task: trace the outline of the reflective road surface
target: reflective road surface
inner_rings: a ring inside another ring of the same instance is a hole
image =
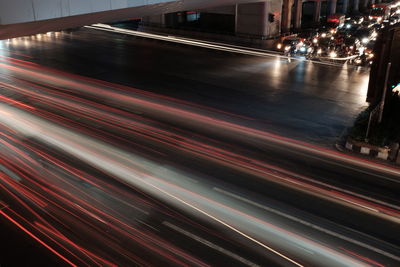
[[[0,217],[15,225],[66,265],[128,266],[132,265],[181,266],[203,266],[216,265],[241,266],[398,266],[400,262],[399,209],[399,169],[348,156],[316,143],[332,141],[363,106],[368,78],[366,71],[274,57],[256,57],[175,44],[89,29],[65,33],[52,33],[2,42],[0,62],[0,197]]]

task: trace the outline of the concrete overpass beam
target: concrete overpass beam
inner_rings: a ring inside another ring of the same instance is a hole
[[[353,0],[353,13],[359,13],[359,7],[360,3],[359,0]]]
[[[349,0],[344,0],[343,3],[341,13],[343,14],[347,14],[348,12]]]
[[[315,0],[314,5],[314,13],[313,20],[316,24],[317,23],[320,21],[321,7],[321,0]]]
[[[363,12],[365,10],[368,9],[369,0],[361,0],[360,4],[362,5],[360,7]]]
[[[208,9],[213,10],[222,10],[217,7],[228,6],[232,7],[232,16],[234,13],[234,4],[240,4],[245,4],[259,2],[264,2],[259,0],[14,0],[10,1],[0,1],[0,39],[9,38],[77,27],[95,23],[107,22],[132,18],[150,16],[149,21],[163,22],[163,18],[155,15],[184,11]],[[267,5],[264,1],[265,9],[264,18],[260,13],[258,16],[260,20],[265,22],[264,27],[256,32],[261,33],[272,34],[279,31],[280,27],[280,23],[269,23],[266,19],[271,11],[275,16],[275,20],[280,20],[281,8],[281,0],[269,0],[272,2]],[[238,15],[239,20],[237,28],[240,30],[240,15]]]
[[[267,27],[268,34],[266,35],[272,36],[276,36],[280,34],[281,32],[282,9],[282,1],[284,0],[273,0],[267,2],[267,10],[269,15],[273,15],[273,21],[268,21]]]
[[[336,13],[337,1],[338,0],[329,0],[328,3],[329,6],[328,11],[328,15],[331,15]],[[348,0],[344,0],[346,1]]]
[[[290,32],[292,16],[292,7],[294,3],[294,1],[292,0],[283,0],[282,13],[282,22],[281,26],[282,32]]]
[[[282,4],[281,0],[275,1],[276,0],[272,1],[261,2],[245,4],[240,4],[237,6],[236,17],[236,32],[239,34],[249,34],[254,35],[267,36],[278,35],[280,32],[280,28],[281,14]]]
[[[294,27],[295,29],[299,29],[301,28],[302,10],[302,0],[294,0],[295,2],[295,6],[294,23]]]

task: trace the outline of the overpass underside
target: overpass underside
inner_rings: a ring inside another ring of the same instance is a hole
[[[303,5],[307,0],[15,0],[11,1],[0,1],[0,39],[4,39],[72,28],[98,23],[124,20],[134,18],[143,18],[150,17],[150,23],[154,18],[163,22],[166,14],[182,11],[211,9],[221,7],[230,7],[230,14],[234,16],[235,24],[235,33],[244,33],[262,36],[276,36],[283,32],[288,32],[302,27]],[[314,3],[313,22],[319,24],[321,17],[321,1],[327,1],[327,15],[335,13],[355,13],[366,8],[369,4],[382,1],[380,0],[310,0]],[[222,13],[226,13],[226,8],[224,8]]]
[[[95,23],[106,22],[135,18],[140,18],[146,16],[182,11],[210,8],[223,5],[232,5],[240,3],[261,2],[261,0],[16,0],[12,1],[0,1],[0,39],[4,39],[35,34],[40,33],[78,27]]]

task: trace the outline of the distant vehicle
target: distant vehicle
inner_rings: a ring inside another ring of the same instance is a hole
[[[341,14],[332,14],[327,17],[327,26],[331,28],[343,27],[342,26],[344,25],[345,21],[346,20],[345,15]]]
[[[356,31],[353,35],[354,37],[358,38],[361,42],[361,43],[365,45],[373,38],[375,31],[373,29],[369,28],[364,28]]]
[[[340,34],[346,37],[350,37],[351,36],[358,30],[363,27],[359,24],[352,24],[351,27],[346,26],[347,24],[346,22],[345,26],[339,29],[338,28],[337,34]]]
[[[357,24],[361,24],[364,20],[364,17],[362,16],[357,15],[359,16],[353,16],[352,18]]]
[[[318,31],[315,29],[310,29],[312,30],[307,30],[299,33],[298,35],[297,33],[297,37],[301,39],[303,41],[311,39],[316,35],[318,34]]]
[[[334,40],[330,39],[333,37],[329,38],[320,38],[318,44],[318,45],[314,50],[314,54],[316,53],[317,55],[322,56],[328,55],[331,49],[331,47],[334,47],[335,45],[335,44]]]
[[[351,19],[347,19],[344,24],[342,28],[345,29],[349,29],[357,25],[358,24],[355,20]]]
[[[306,56],[313,53],[314,49],[312,43],[310,41],[306,40],[303,42],[299,43],[299,46],[297,51],[296,52],[297,54]]]
[[[375,21],[379,23],[380,23],[384,20],[388,19],[390,17],[391,5],[393,4],[389,3],[382,3],[378,4],[374,4],[371,6],[371,10],[368,18],[369,18],[370,21]]]
[[[285,53],[295,50],[297,50],[297,49],[301,42],[301,39],[297,37],[291,37],[285,39],[281,42],[277,44],[277,48],[279,51],[283,51]]]
[[[364,49],[364,53],[367,55],[371,55],[371,53],[373,58],[374,47],[375,45],[375,41],[372,41],[370,42],[366,45]]]
[[[367,66],[372,64],[373,60],[373,54],[366,54],[364,53],[354,59],[354,65],[359,66]]]
[[[319,41],[318,45],[321,47],[329,47],[332,43],[332,39],[330,38],[320,38]]]
[[[373,26],[370,28],[376,29],[374,30],[378,31],[383,28],[384,28],[384,25],[382,24],[377,24],[379,23],[372,25]]]
[[[357,50],[360,46],[361,44],[359,39],[355,37],[348,37],[344,39],[344,42],[345,46],[349,47],[349,49],[353,51]]]
[[[361,26],[361,28],[367,28],[371,26],[372,25],[370,21],[364,21],[360,24]]]
[[[389,24],[392,25],[396,24],[396,23],[400,22],[400,16],[398,15],[394,15],[390,17],[389,20]]]
[[[318,33],[317,37],[320,38],[331,38],[335,32],[337,30],[332,31],[334,30],[329,30],[326,28],[321,28],[318,32]]]

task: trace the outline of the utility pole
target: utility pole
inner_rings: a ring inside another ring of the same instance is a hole
[[[379,123],[381,123],[382,120],[384,107],[386,98],[388,81],[391,67],[391,62],[389,62],[387,66],[385,75],[384,86],[382,96],[380,103],[378,122]]]

